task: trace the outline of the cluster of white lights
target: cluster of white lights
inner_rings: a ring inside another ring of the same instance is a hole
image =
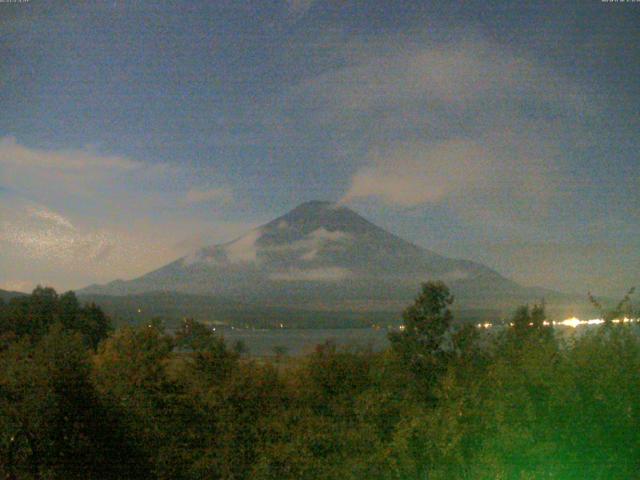
[[[554,322],[554,325],[560,325],[569,326],[575,328],[581,325],[597,325],[605,323],[605,320],[601,319],[581,320],[575,317],[573,317],[560,322]],[[626,317],[619,319],[613,319],[612,323],[616,324],[623,323],[634,323],[639,321],[639,319],[633,319]]]
[[[581,320],[575,317],[573,317],[560,321],[544,321],[543,326],[563,326],[575,328],[585,325],[599,325],[605,323],[605,320],[599,318],[587,320]],[[640,319],[634,319],[625,317],[621,319],[613,319],[612,323],[616,324],[625,323],[623,324],[632,323],[640,322]],[[487,322],[483,323],[478,323],[476,327],[485,329],[493,327],[493,323]],[[509,326],[513,327],[515,323],[509,323]],[[529,323],[529,326],[533,326],[533,323]]]

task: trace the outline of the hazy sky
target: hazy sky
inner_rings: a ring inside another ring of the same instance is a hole
[[[52,2],[32,0],[27,3],[0,3],[0,287],[27,290],[40,282],[61,289],[138,276],[204,244],[220,243],[311,199],[343,201],[379,225],[439,253],[482,261],[523,284],[618,295],[640,280],[640,3],[562,2],[257,0],[161,2],[139,1]]]

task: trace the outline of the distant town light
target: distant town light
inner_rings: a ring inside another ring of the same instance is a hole
[[[558,323],[559,325],[568,326],[574,328],[581,324],[581,320],[575,317],[572,317]]]
[[[572,317],[563,321],[554,324],[560,325],[567,326],[575,328],[581,325],[597,325],[604,324],[605,320],[600,318],[585,320],[581,320],[575,317]],[[615,324],[624,323],[633,323],[638,321],[638,319],[632,319],[625,317],[621,319],[612,319],[611,322]]]
[[[571,317],[561,321],[551,321],[545,320],[541,323],[545,326],[562,326],[574,328],[583,325],[591,326],[604,324],[606,320],[598,318],[586,320],[582,320],[576,317]],[[626,324],[640,322],[640,318],[633,318],[623,317],[625,318],[611,320],[611,322],[617,324],[624,323]],[[478,329],[483,328],[485,329],[490,328],[494,325],[488,321],[484,323],[477,323],[476,326]],[[512,322],[508,323],[508,327],[513,327],[516,325]],[[533,328],[534,324],[531,321],[528,326]]]

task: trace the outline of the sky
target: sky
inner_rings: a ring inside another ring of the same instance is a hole
[[[0,288],[27,291],[40,283],[64,290],[139,276],[200,247],[228,241],[304,202],[315,199],[342,202],[385,229],[441,254],[479,261],[526,285],[538,285],[570,292],[622,296],[640,277],[640,2],[347,1],[307,0],[184,2],[125,1],[59,2],[32,0],[0,6]]]

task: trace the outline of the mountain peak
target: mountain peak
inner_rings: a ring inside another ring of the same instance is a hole
[[[303,203],[260,228],[266,234],[278,232],[278,237],[285,231],[307,234],[322,228],[329,231],[342,231],[351,233],[378,230],[376,226],[349,208],[333,202],[316,200]]]
[[[347,207],[340,207],[336,203],[328,201],[314,200],[311,201],[303,202],[282,216],[282,217],[295,218],[306,218],[330,215],[332,212],[343,209]]]
[[[322,200],[312,200],[301,203],[296,208],[295,206],[294,210],[301,209],[321,209],[330,207],[336,205],[335,202],[328,201]]]

